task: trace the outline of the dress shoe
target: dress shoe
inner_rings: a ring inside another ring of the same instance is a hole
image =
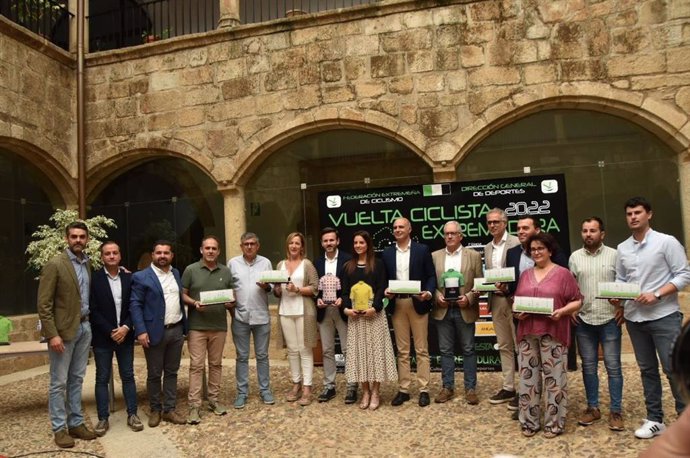
[[[444,403],[450,400],[454,397],[454,391],[452,388],[448,388],[444,387],[435,399],[434,402],[437,403]]]
[[[399,406],[406,402],[410,400],[410,396],[408,393],[398,392],[394,399],[392,400],[391,405],[394,406]]]
[[[75,443],[74,439],[68,433],[67,429],[62,429],[54,433],[54,440],[56,445],[61,448],[69,448],[74,447]]]
[[[180,425],[187,424],[187,420],[180,415],[174,410],[166,412],[162,412],[161,419],[169,423],[176,424]]]
[[[465,392],[465,396],[467,404],[472,405],[477,405],[479,402],[479,400],[475,390],[473,389],[467,389]]]
[[[421,407],[425,407],[429,405],[430,403],[430,397],[428,393],[429,392],[421,392],[419,396],[418,406],[419,405]]]
[[[318,402],[321,403],[327,402],[332,399],[336,396],[336,392],[335,388],[324,388],[320,395],[318,397]]]
[[[88,429],[83,423],[75,427],[68,429],[68,432],[71,437],[80,439],[85,440],[93,440],[98,437],[95,432],[89,429]]]
[[[161,420],[161,412],[159,411],[151,411],[149,415],[148,426],[152,428],[156,427],[160,424]]]
[[[344,400],[345,404],[352,404],[356,402],[357,398],[357,387],[355,386],[348,386],[345,398]]]

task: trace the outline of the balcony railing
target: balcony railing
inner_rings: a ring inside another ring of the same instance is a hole
[[[90,9],[88,18],[89,28],[89,50],[93,52],[132,46],[177,36],[214,30],[217,26],[219,17],[219,0],[150,0],[146,1],[126,0],[90,1]]]
[[[241,0],[240,7],[240,19],[242,23],[257,23],[282,18],[295,16],[340,8],[347,8],[355,6],[376,3],[381,0]]]
[[[65,50],[69,50],[69,24],[71,15],[68,10],[66,0],[0,0],[0,14],[21,26],[45,38]]]

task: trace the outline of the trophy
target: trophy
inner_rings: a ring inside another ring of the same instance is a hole
[[[457,301],[460,297],[460,290],[463,285],[464,287],[464,276],[459,272],[452,269],[447,270],[449,271],[444,272],[442,276],[442,280],[444,288],[444,296],[445,300],[449,302],[453,302]]]
[[[318,286],[319,291],[319,295],[324,303],[324,304],[329,305],[333,305],[336,301],[340,294],[341,286],[339,278],[331,273],[329,273],[320,278]]]

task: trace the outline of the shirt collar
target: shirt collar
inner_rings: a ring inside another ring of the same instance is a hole
[[[336,262],[338,258],[339,252],[339,251],[340,250],[336,249],[335,255],[332,260],[328,257],[326,253],[324,253],[324,257],[327,263],[328,262]]]
[[[494,247],[497,247],[503,245],[507,240],[508,234],[507,230],[505,230],[501,239],[499,243],[497,244],[495,244],[492,238],[492,242],[491,242]]]
[[[595,256],[599,255],[602,251],[604,246],[603,242],[594,253],[592,253],[583,246],[583,249],[586,254],[587,255],[591,256]]]
[[[655,232],[652,228],[649,228],[644,237],[642,241],[637,241],[632,235],[631,238],[633,240],[633,245],[644,245],[648,242],[648,238]]]
[[[405,253],[410,250],[412,242],[413,241],[409,240],[408,243],[407,247],[403,249],[396,241],[396,249],[398,252]]]
[[[72,262],[76,262],[80,264],[84,264],[89,261],[88,255],[84,254],[82,259],[79,259],[71,250],[67,249],[66,248],[66,252],[69,258]]]
[[[156,273],[159,275],[167,275],[172,273],[172,268],[170,268],[168,272],[166,272],[156,266],[152,263],[151,262],[151,266],[155,273]]]
[[[215,268],[212,269],[207,266],[202,259],[199,262],[200,267],[205,269],[211,272],[218,269],[219,268],[219,264],[217,262]]]
[[[120,276],[120,271],[118,268],[117,274],[114,276],[111,275],[105,267],[103,267],[103,270],[107,277],[111,279],[111,280],[115,280],[119,278]]]
[[[447,256],[452,256],[459,255],[463,247],[460,245],[455,251],[451,252],[450,252],[446,246],[445,251],[445,252]]]

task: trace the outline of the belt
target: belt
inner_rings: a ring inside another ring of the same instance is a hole
[[[177,326],[181,324],[182,322],[182,320],[181,320],[177,322],[172,324],[165,324],[164,327],[165,329],[169,329]]]
[[[86,322],[89,321],[89,315],[84,315],[86,316],[81,316],[80,319],[80,323]]]

